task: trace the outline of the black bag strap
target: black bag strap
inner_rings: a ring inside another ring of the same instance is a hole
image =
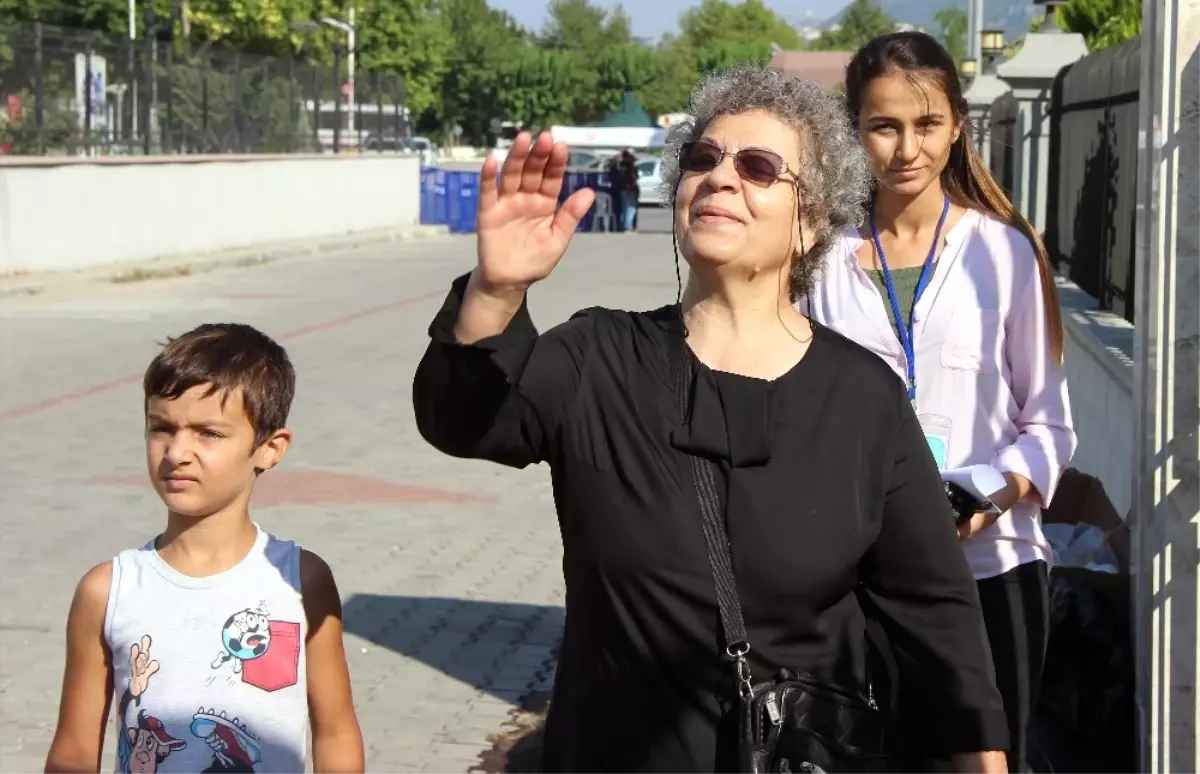
[[[694,483],[702,517],[702,526],[707,548],[710,567],[714,581],[726,647],[725,655],[735,663],[741,694],[748,699],[752,687],[748,665],[745,658],[750,649],[735,579],[728,536],[723,520],[714,472],[715,463],[697,455],[690,455]],[[692,361],[683,335],[672,335],[673,349],[672,356],[677,406],[681,424],[686,425],[688,421],[687,410],[693,374]]]
[[[750,648],[734,575],[730,545],[721,510],[714,472],[715,463],[692,453],[690,457],[695,487],[702,517],[702,525],[721,618],[724,640],[726,644],[725,656],[735,662],[740,694],[748,699],[753,689],[746,657]],[[671,355],[677,406],[681,425],[687,426],[689,395],[694,371],[692,358],[683,335],[671,335]],[[887,672],[895,671],[886,637],[879,623],[869,612],[869,606],[865,604],[867,644],[877,649],[887,661]],[[868,654],[866,669],[870,703],[874,704],[871,658]],[[860,604],[866,600],[859,594]]]

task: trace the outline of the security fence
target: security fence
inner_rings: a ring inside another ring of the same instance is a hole
[[[141,39],[115,38],[90,31],[55,28],[33,23],[0,29],[0,88],[7,100],[7,112],[0,116],[0,152],[11,155],[116,155],[339,152],[394,150],[403,147],[411,133],[402,76],[361,70],[350,84],[344,60],[337,56],[331,65],[245,54],[157,39],[162,30],[152,26]]]
[[[1049,147],[1045,241],[1052,260],[1066,271],[1069,278],[1108,309],[1132,322],[1139,129],[1138,118],[1141,37],[1089,55],[1060,71],[1051,94],[1051,127]]]

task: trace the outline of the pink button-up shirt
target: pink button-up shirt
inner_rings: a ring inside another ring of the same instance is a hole
[[[1053,555],[1041,528],[1041,507],[1049,504],[1061,475],[1076,449],[1064,368],[1054,361],[1048,338],[1043,291],[1033,247],[1018,230],[984,213],[969,211],[951,228],[928,285],[914,309],[917,412],[948,418],[951,427],[945,463],[948,468],[982,464],[1026,477],[1035,490],[987,529],[964,542],[964,549],[977,579],[992,577],[1039,558],[1050,564]],[[835,241],[810,295],[798,303],[799,311],[876,353],[892,366],[898,377],[907,382],[906,359],[883,296],[858,264],[855,252],[864,241],[856,230],[847,230]]]

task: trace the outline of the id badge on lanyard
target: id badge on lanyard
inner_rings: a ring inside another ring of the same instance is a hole
[[[870,209],[870,225],[875,247],[906,362],[908,395],[915,411],[932,454],[940,471],[945,470],[950,441],[951,423],[949,419],[941,415],[919,413],[916,398],[915,330],[913,322],[913,313],[928,283],[932,271],[943,226],[949,211],[950,199],[946,195],[933,240],[919,279],[908,321],[903,318],[896,288],[881,245],[874,217],[874,209]]]

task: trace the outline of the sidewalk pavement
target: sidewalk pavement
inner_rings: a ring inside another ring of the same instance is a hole
[[[45,272],[19,272],[0,275],[0,299],[14,296],[35,295],[48,289],[86,282],[131,282],[157,278],[192,275],[224,268],[247,267],[284,259],[332,253],[383,245],[447,237],[450,233],[448,227],[415,225],[336,234],[320,238],[266,243],[215,252],[183,254],[145,260],[118,263],[67,271]]]

